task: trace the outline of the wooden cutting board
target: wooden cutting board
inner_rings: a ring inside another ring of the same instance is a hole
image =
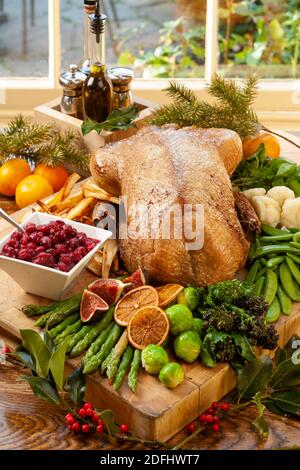
[[[185,371],[185,380],[180,386],[173,390],[167,389],[154,377],[141,371],[139,375],[137,394],[133,394],[125,382],[118,393],[114,391],[107,379],[102,377],[97,373],[88,376],[87,400],[92,401],[96,406],[113,409],[119,423],[128,421],[132,433],[144,439],[159,440],[166,441],[210,406],[211,402],[219,400],[236,386],[235,376],[229,365],[219,364],[215,369],[209,369],[197,363],[193,365],[184,365]],[[0,327],[20,340],[19,330],[25,328],[34,328],[34,321],[24,316],[20,309],[23,305],[31,303],[42,304],[45,300],[24,292],[6,273],[0,270]],[[280,345],[284,345],[294,333],[300,334],[300,304],[294,303],[292,313],[289,317],[281,316],[276,326],[280,334]],[[81,290],[95,277],[86,270],[81,276],[77,283],[69,293],[70,294]],[[294,160],[300,163],[300,151],[289,144],[283,143],[283,156]],[[79,366],[80,360],[68,360],[66,370],[68,372]],[[10,230],[6,223],[0,221],[0,240]],[[24,215],[24,210],[14,214],[17,221]],[[290,136],[299,142],[300,140]]]

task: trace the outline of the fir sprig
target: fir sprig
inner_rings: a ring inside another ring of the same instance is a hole
[[[248,78],[244,86],[240,86],[232,81],[226,80],[219,76],[215,76],[208,88],[208,92],[212,97],[216,98],[216,102],[212,103],[201,101],[197,98],[193,91],[184,85],[177,82],[171,82],[166,91],[173,101],[171,104],[162,106],[155,111],[150,119],[151,124],[161,126],[165,124],[172,123],[176,124],[181,127],[192,126],[203,128],[227,128],[236,131],[242,139],[255,134],[259,126],[257,117],[251,107],[256,95],[257,89],[257,79],[253,76]]]
[[[50,124],[35,124],[24,118],[23,116],[19,115],[10,122],[0,135],[0,163],[2,163],[8,158],[12,156],[29,158],[37,163],[42,163],[51,166],[55,166],[67,164],[83,169],[87,169],[89,164],[89,155],[83,147],[78,134],[76,134],[71,131],[60,132]]]

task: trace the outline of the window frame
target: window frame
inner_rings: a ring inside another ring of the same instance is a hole
[[[61,58],[60,25],[60,0],[48,0],[49,63],[49,72],[48,77],[8,78],[0,78],[0,89],[6,96],[5,104],[0,104],[0,123],[6,117],[12,116],[18,111],[29,115],[35,106],[53,99],[61,93],[58,81],[60,70]],[[258,95],[255,104],[255,108],[260,116],[278,123],[284,118],[296,123],[300,123],[300,79],[279,79],[269,80],[265,79],[260,81]],[[218,69],[218,0],[207,0],[206,31],[206,39],[205,74],[204,78],[194,79],[180,79],[193,89],[200,98],[207,98],[206,85]],[[136,79],[133,84],[133,92],[142,98],[161,103],[168,102],[163,90],[168,85],[168,79]],[[23,109],[19,110],[21,102]],[[297,99],[293,99],[296,95]]]

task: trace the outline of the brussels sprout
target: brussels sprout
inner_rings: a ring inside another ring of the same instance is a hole
[[[198,292],[196,288],[192,287],[186,287],[183,292],[178,296],[177,301],[179,304],[183,304],[186,305],[192,312],[198,306],[199,300]]]
[[[175,304],[167,309],[166,311],[170,324],[170,330],[173,335],[177,335],[185,331],[190,330],[193,326],[193,317],[192,313],[189,308],[185,305],[181,304]]]
[[[199,335],[196,331],[187,331],[182,333],[175,339],[174,343],[174,347],[177,358],[178,357],[189,363],[194,362],[200,354],[201,348],[202,343]]]
[[[180,384],[184,379],[184,372],[183,368],[180,364],[172,362],[166,364],[161,370],[159,374],[159,380],[166,386],[170,388],[174,388]]]
[[[169,361],[168,355],[166,351],[160,346],[156,345],[149,345],[144,349],[143,349],[141,357],[143,366],[148,373],[158,375],[163,366],[165,366]]]
[[[192,330],[195,331],[201,335],[201,331],[203,323],[203,320],[199,318],[193,318],[193,323]]]

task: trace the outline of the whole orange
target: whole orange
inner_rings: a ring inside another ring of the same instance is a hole
[[[18,185],[16,189],[16,202],[19,208],[23,208],[37,201],[47,197],[53,194],[54,192],[53,188],[49,182],[43,177],[38,175],[31,175],[22,180]]]
[[[58,192],[63,186],[67,180],[69,176],[68,172],[64,169],[66,168],[60,166],[56,167],[50,167],[43,164],[39,164],[36,168],[34,172],[35,175],[38,175],[43,177],[47,179],[48,181],[52,186],[54,190],[54,192]]]
[[[18,158],[6,161],[0,168],[0,193],[6,196],[11,197],[15,195],[16,188],[19,182],[31,174],[31,170],[29,164],[25,160]]]
[[[276,137],[269,133],[264,131],[261,131],[256,135],[243,141],[243,155],[244,159],[246,159],[256,152],[261,144],[265,144],[266,155],[271,158],[278,158],[280,155],[280,145],[279,141]]]

